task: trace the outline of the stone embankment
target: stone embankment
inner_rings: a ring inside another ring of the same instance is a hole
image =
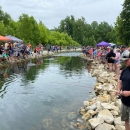
[[[115,79],[115,73],[113,72],[108,72],[105,66],[106,65],[100,64],[91,60],[92,62],[91,71],[91,75],[97,78],[97,82],[94,86],[94,89],[96,96],[92,98],[92,99],[88,101],[84,101],[83,105],[85,105],[81,108],[80,108],[79,112],[82,116],[82,117],[86,122],[86,126],[88,130],[125,130],[124,122],[121,121],[120,113],[121,101],[120,99],[117,99],[115,93],[117,82]],[[85,59],[88,59],[82,53],[81,57]]]

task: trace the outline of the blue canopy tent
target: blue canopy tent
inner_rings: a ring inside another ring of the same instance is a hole
[[[98,42],[97,46],[110,46],[110,44],[104,41],[103,41],[99,43]]]
[[[18,42],[22,42],[24,41],[20,39],[11,35],[7,35],[9,36],[4,36],[10,39],[10,41]]]

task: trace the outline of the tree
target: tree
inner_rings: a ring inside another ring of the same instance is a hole
[[[114,30],[115,32],[116,42],[119,43],[124,43],[125,40],[123,34],[123,25],[122,27],[123,23],[122,25],[122,20],[120,16],[118,16],[116,21]]]
[[[64,20],[61,20],[60,25],[58,28],[55,28],[55,31],[63,32],[68,34],[68,35],[72,37],[73,40],[79,43],[83,46],[84,45],[95,45],[96,43],[105,40],[103,41],[111,42],[113,40],[113,36],[115,36],[115,31],[112,30],[114,30],[112,26],[111,26],[106,22],[101,22],[99,25],[97,21],[94,21],[90,24],[86,24],[88,23],[84,20],[86,19],[82,17],[77,20],[75,20],[75,18],[71,16],[72,17],[67,16]]]
[[[0,6],[0,21],[4,23],[5,27],[6,26],[8,25],[10,20],[11,20],[11,16],[7,13],[2,11],[2,8]]]
[[[75,22],[74,31],[74,35],[73,39],[82,45],[83,45],[83,38],[85,35],[86,30],[85,29],[86,23],[84,18],[82,17],[83,18],[79,19]]]
[[[68,35],[73,37],[74,27],[75,19],[73,15],[69,16],[71,17],[67,16],[64,20],[61,20],[60,25],[58,28],[59,29],[55,29],[61,32],[67,33]]]
[[[44,44],[44,46],[47,42],[48,44],[49,36],[49,31],[41,21],[40,21],[38,25],[40,33],[40,38],[39,39],[40,43]]]
[[[121,19],[116,19],[119,21],[117,21],[120,27],[119,26],[118,31],[120,35],[120,40],[126,44],[127,45],[129,45],[130,43],[130,0],[125,0],[123,4],[123,9],[121,13],[120,12],[120,17],[119,18]]]
[[[36,21],[33,16],[29,17],[27,14],[23,14],[19,17],[18,26],[18,30],[17,30],[19,38],[23,39],[25,42],[29,42],[36,45],[39,44],[40,40],[40,33],[38,25]]]
[[[113,29],[112,25],[111,27],[107,22],[101,22],[98,27],[96,32],[96,36],[95,36],[97,39],[97,43],[98,42],[100,42],[98,39],[102,38],[101,39],[101,41],[105,41],[109,42],[109,38],[108,40],[107,37],[106,37],[108,32],[111,32]]]
[[[6,35],[10,35],[15,36],[17,37],[17,33],[18,23],[12,20],[10,20],[8,25],[6,27]]]
[[[6,35],[6,30],[3,22],[0,22],[0,35]]]

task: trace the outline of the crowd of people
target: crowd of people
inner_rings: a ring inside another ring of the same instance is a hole
[[[4,61],[11,62],[15,62],[17,60],[22,59],[26,59],[28,56],[33,55],[38,56],[42,54],[43,54],[43,50],[45,50],[45,48],[48,52],[48,55],[50,51],[55,52],[61,51],[61,46],[52,46],[48,44],[49,45],[43,46],[42,44],[36,45],[38,46],[33,47],[30,43],[26,44],[18,42],[5,42],[5,43],[0,45],[0,63]]]
[[[121,96],[122,105],[121,112],[121,120],[124,121],[125,121],[125,126],[126,130],[129,130],[130,128],[129,124],[130,120],[130,77],[130,48],[125,46],[126,45],[123,45],[119,47],[114,46],[110,47],[109,46],[107,47],[103,46],[97,47],[86,46],[88,47],[83,46],[82,48],[82,52],[89,58],[99,62],[100,63],[104,63],[109,71],[111,72],[115,72],[116,76],[115,78],[118,82],[117,87],[117,94],[120,94]],[[30,43],[26,44],[17,42],[11,43],[12,42],[7,42],[4,44],[0,45],[0,64],[2,61],[13,62],[19,59],[25,59],[30,55],[38,55],[42,54],[44,49],[46,49],[48,53],[48,55],[50,51],[55,52],[61,51],[61,46],[52,46],[48,44],[48,45],[44,47],[42,44],[37,45],[36,47],[32,47],[32,46]],[[73,50],[76,50],[76,47],[73,47]],[[65,49],[69,50],[70,48],[68,47]]]
[[[130,52],[130,48],[129,48],[124,45],[123,45],[119,47],[114,46],[110,47],[111,46],[104,47],[106,46],[96,47],[89,47],[91,46],[84,47],[83,45],[82,50],[82,51],[85,55],[91,59],[94,59],[95,61],[99,61],[99,63],[105,63],[107,67],[108,70],[112,72],[113,70],[116,74],[116,77],[114,78],[118,79],[122,69],[124,68],[124,62],[121,61],[121,57],[127,53],[128,52]]]
[[[83,47],[82,50],[84,54],[90,58],[93,58],[94,60],[98,60],[100,64],[102,62],[106,64],[106,65],[110,71],[114,71],[116,74],[117,84],[116,91],[116,95],[118,95],[121,99],[122,104],[121,107],[120,111],[121,113],[121,121],[125,121],[125,130],[130,130],[130,48],[127,47],[123,45],[119,47],[112,46],[114,47],[99,47],[95,48],[89,47]]]
[[[5,61],[9,62],[13,62],[18,59],[21,58],[25,58],[29,55],[31,54],[31,46],[30,42],[29,44],[26,44],[18,42],[10,43],[12,42],[7,42],[5,43],[0,45],[0,62]]]

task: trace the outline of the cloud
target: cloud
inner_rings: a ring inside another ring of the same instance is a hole
[[[19,17],[22,13],[28,14],[30,16],[34,16],[34,18],[38,21],[42,21],[45,25],[47,27],[51,29],[52,28],[59,26],[60,21],[67,17],[68,16],[72,15],[76,18],[75,19],[79,18],[84,17],[87,23],[90,23],[94,21],[100,22],[105,21],[109,23],[109,24],[113,24],[116,20],[117,17],[122,10],[122,8],[121,4],[123,4],[124,0],[80,0],[72,0],[74,1],[66,0],[19,0],[21,1],[15,0],[1,0],[1,4],[2,8],[3,11],[9,13],[13,19],[17,21]]]

